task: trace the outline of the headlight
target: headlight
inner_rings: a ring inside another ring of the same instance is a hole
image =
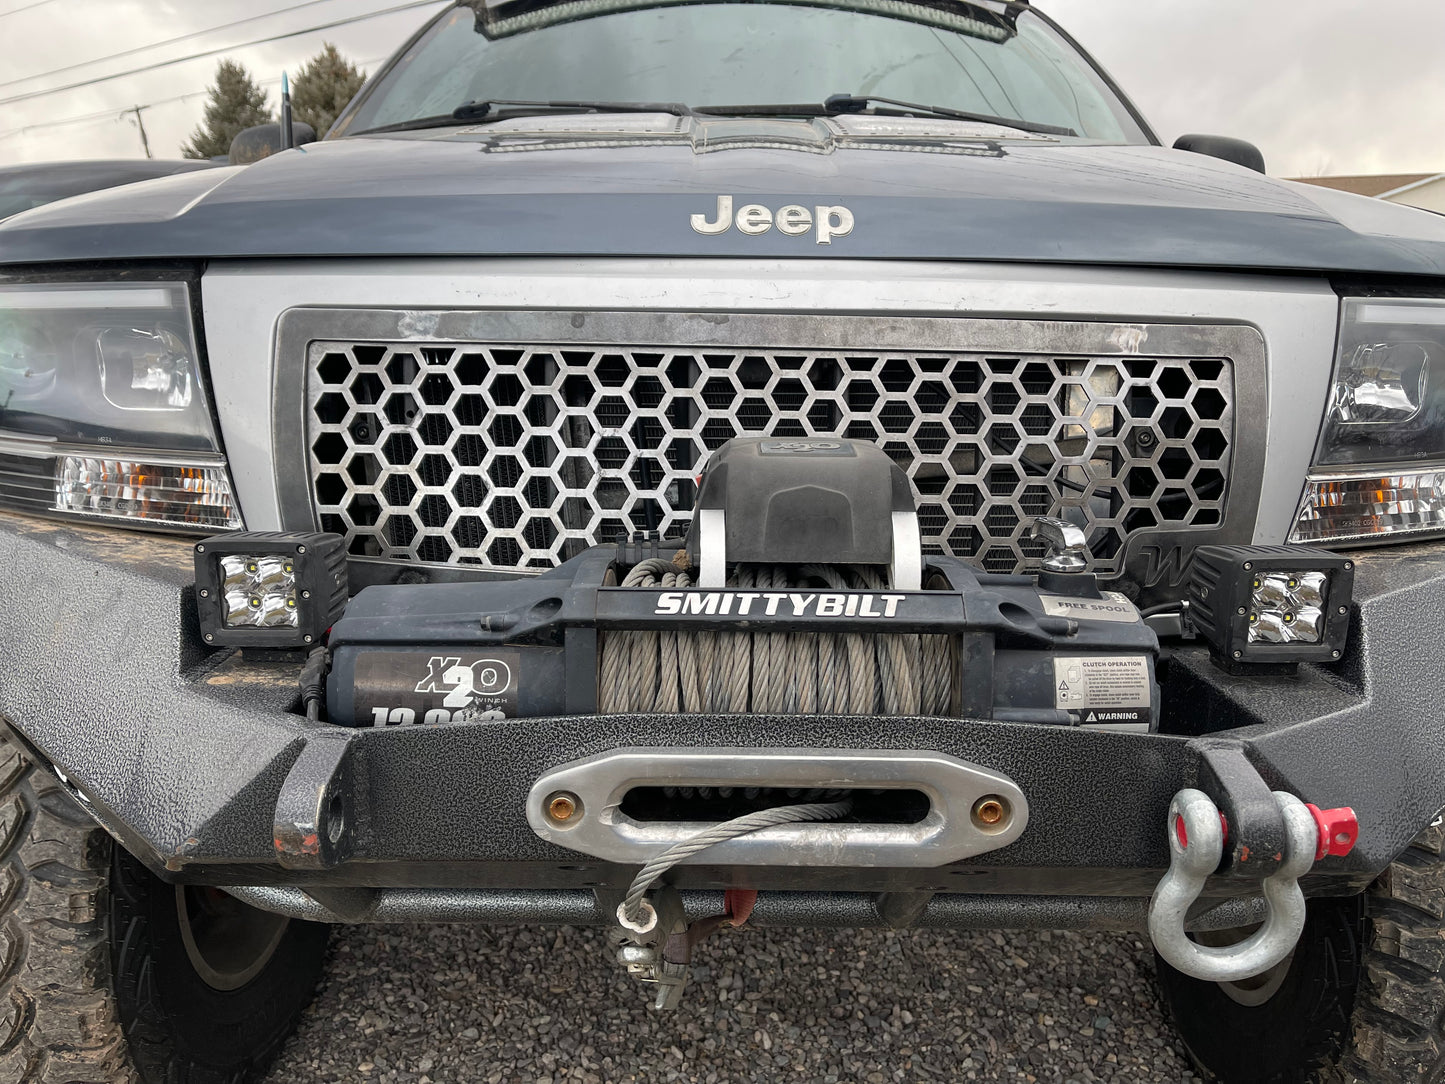
[[[1374,299],[1346,299],[1327,412],[1292,539],[1297,542],[1393,540],[1402,535],[1445,532],[1445,301]]]
[[[214,529],[241,527],[225,463],[221,457],[202,380],[186,285],[178,282],[90,284],[0,284],[0,505],[23,511],[74,514],[160,527]]]

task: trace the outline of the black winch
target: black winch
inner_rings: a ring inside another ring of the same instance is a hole
[[[922,554],[912,493],[902,472],[878,447],[862,441],[744,438],[720,448],[703,473],[694,524],[687,538],[597,546],[543,575],[470,583],[373,586],[358,593],[331,631],[327,702],[330,721],[361,727],[600,712],[942,715],[1033,723],[1150,730],[1158,721],[1157,639],[1126,596],[1100,590],[1084,559],[1082,533],[1063,520],[1038,520],[1033,529],[1053,550],[1039,577],[985,574],[954,558]]]

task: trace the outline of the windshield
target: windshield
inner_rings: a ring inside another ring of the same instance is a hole
[[[831,94],[882,97],[1068,129],[1090,140],[1140,143],[1149,141],[1123,103],[1079,53],[1043,20],[1026,11],[1007,19],[980,9],[980,23],[916,4],[894,4],[900,16],[858,10],[866,4],[829,7],[765,2],[723,3],[628,8],[625,3],[586,5],[593,13],[563,21],[565,9],[538,12],[535,27],[490,38],[477,31],[473,10],[462,6],[442,15],[371,88],[333,135],[352,133],[446,115],[465,102],[501,99],[679,103],[698,109],[822,104]],[[928,25],[930,9],[941,25]]]

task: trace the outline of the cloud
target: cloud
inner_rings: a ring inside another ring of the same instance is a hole
[[[1400,0],[1387,4],[1363,4],[1356,0],[1065,0],[1048,0],[1043,6],[1111,72],[1167,143],[1188,131],[1232,135],[1259,144],[1274,175],[1298,175],[1445,171],[1445,66],[1440,43],[1445,40],[1445,5],[1435,0]]]

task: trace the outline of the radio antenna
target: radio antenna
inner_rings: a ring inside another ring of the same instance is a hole
[[[295,145],[292,116],[292,108],[287,74],[283,70],[282,77],[282,82],[280,112],[280,150],[292,149]]]

